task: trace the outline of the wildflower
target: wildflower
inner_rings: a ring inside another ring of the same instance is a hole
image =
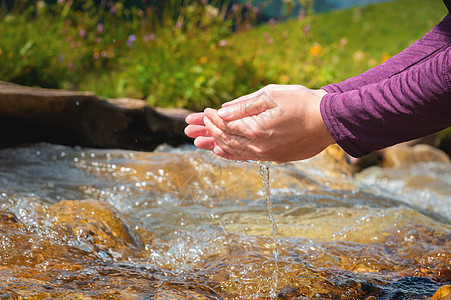
[[[252,29],[252,25],[249,23],[248,22],[245,26],[245,29],[248,31]]]
[[[276,20],[274,18],[270,18],[268,22],[268,23],[270,26],[274,26],[276,24]]]
[[[96,51],[93,55],[93,57],[95,60],[99,59],[99,53],[97,52]]]
[[[227,45],[227,41],[223,39],[221,40],[220,40],[218,44],[219,44],[219,47],[225,47]]]
[[[126,40],[126,45],[130,47],[131,47],[133,43],[136,39],[136,35],[134,34],[133,34],[129,36],[127,42]]]
[[[101,53],[101,57],[103,58],[107,58],[108,56],[108,54],[106,50],[102,50]]]
[[[288,83],[290,80],[291,79],[290,76],[286,75],[282,75],[279,77],[279,81],[282,83]]]
[[[66,42],[70,42],[68,43],[72,42],[72,37],[71,36],[67,36],[66,40],[68,41]]]
[[[310,31],[310,25],[308,24],[306,24],[303,29],[304,33],[305,36],[309,35]]]
[[[264,37],[268,39],[269,37],[270,39],[270,34],[268,32],[264,32]]]
[[[57,3],[60,4],[64,3],[66,1],[64,0],[58,0]]]
[[[320,44],[316,43],[315,43],[311,46],[310,51],[310,55],[314,57],[317,57],[321,55],[322,51],[322,46]]]
[[[97,33],[99,34],[103,33],[104,29],[104,24],[102,23],[98,23],[97,26]]]
[[[64,60],[65,58],[65,56],[62,52],[62,55],[61,53],[58,59],[58,60],[61,64]],[[1,54],[1,50],[0,52]]]
[[[102,39],[99,37],[97,37],[95,41],[98,45],[99,44],[102,42]]]
[[[239,4],[235,3],[234,3],[231,8],[232,12],[237,12],[239,9]]]
[[[68,66],[70,69],[74,69],[74,64],[71,60],[69,63],[68,61]]]
[[[371,67],[373,67],[377,65],[377,60],[373,58],[372,58],[368,60],[368,65]]]
[[[117,10],[115,6],[114,7],[114,3],[110,8],[109,13],[113,15],[117,12]]]
[[[269,45],[273,44],[274,41],[271,37],[267,39],[267,41]]]
[[[389,59],[390,59],[390,54],[389,54],[385,52],[384,54],[383,52],[382,58],[382,62],[384,62]]]
[[[142,18],[144,15],[144,11],[142,9],[138,8],[137,11],[137,15]]]
[[[79,36],[83,38],[84,37],[86,36],[87,31],[84,29],[80,29],[79,34]]]
[[[114,48],[111,46],[109,46],[108,49],[108,56],[109,58],[113,58],[115,57]]]
[[[347,44],[348,43],[348,39],[346,38],[342,38],[340,41],[339,45],[339,49],[342,50]]]
[[[144,39],[144,42],[149,42],[155,40],[155,35],[154,33],[150,33],[152,34],[145,35],[143,39]]]
[[[181,29],[183,26],[183,22],[181,21],[177,21],[175,27],[177,29]]]
[[[353,55],[353,57],[355,61],[359,61],[363,59],[364,58],[364,54],[363,52],[359,50],[360,51],[356,51]]]
[[[199,60],[200,65],[201,64],[205,64],[207,61],[207,57],[206,56],[202,56]]]
[[[301,21],[303,21],[306,17],[307,14],[305,9],[301,9],[299,12],[298,16],[298,20]]]

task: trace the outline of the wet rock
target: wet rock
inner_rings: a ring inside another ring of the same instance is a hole
[[[128,249],[129,243],[138,248],[143,248],[143,243],[140,237],[134,230],[131,224],[127,221],[112,207],[104,202],[96,200],[77,200],[75,201],[62,201],[54,205],[49,213],[54,215],[54,222],[52,225],[67,232],[69,235],[78,236],[88,241],[93,244],[107,249],[112,248],[117,250],[122,249]]]
[[[431,300],[450,300],[451,298],[451,285],[445,285],[441,287],[440,287],[432,297]]]
[[[131,99],[124,99],[106,100],[90,92],[80,92],[35,88],[0,82],[0,138],[3,144],[18,144],[38,142],[48,142],[69,145],[77,145],[85,147],[112,148],[119,148],[141,150],[152,150],[160,144],[165,143],[176,146],[192,141],[183,133],[185,125],[184,118],[188,111],[174,110],[154,109],[141,100]]]
[[[434,147],[428,145],[422,144],[417,145],[410,147],[406,145],[401,144],[385,149],[383,153],[383,167],[394,167],[403,164],[425,162],[438,162],[448,164],[450,164],[450,158],[442,151]]]
[[[155,294],[155,299],[158,300],[196,300],[218,300],[223,298],[218,295],[211,289],[196,283],[183,284],[169,283],[167,282],[162,284],[156,289]]]
[[[348,189],[352,188],[349,181],[345,180],[345,179],[353,177],[353,169],[349,155],[344,152],[338,145],[331,145],[317,155],[309,159],[290,163],[291,164],[317,182],[330,187],[340,189]]]

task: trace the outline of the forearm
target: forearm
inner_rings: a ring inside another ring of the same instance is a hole
[[[397,55],[388,60],[382,64],[371,69],[357,76],[348,79],[338,84],[331,84],[321,88],[325,90],[329,93],[341,93],[353,90],[357,90],[363,86],[379,82],[402,72],[433,55],[448,44],[451,38],[451,16],[449,13],[445,18],[430,31],[419,40]]]
[[[327,128],[336,142],[348,153],[355,157],[359,157],[381,148],[430,134],[451,126],[451,69],[450,65],[451,45],[445,50],[428,60],[380,82],[371,84],[343,93],[330,93],[324,96],[321,102],[321,113]]]

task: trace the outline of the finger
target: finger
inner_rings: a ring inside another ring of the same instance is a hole
[[[222,131],[218,128],[206,117],[204,122],[205,122],[207,129],[213,138],[215,143],[215,147],[213,148],[213,152],[219,156],[230,159],[244,160],[249,159],[255,159],[260,156],[256,154],[256,150],[259,151],[259,150],[256,146],[252,145],[252,140],[246,137],[226,133]]]
[[[218,110],[218,114],[222,119],[226,121],[230,121],[252,116],[257,115],[271,108],[275,107],[274,101],[265,93],[261,93],[256,97],[241,101],[237,101],[235,104],[229,105]]]
[[[185,129],[184,131],[186,135],[192,138],[196,138],[201,136],[205,137],[209,137],[210,135],[207,130],[205,126],[197,125],[188,125]]]
[[[200,136],[202,137],[197,137],[194,141],[194,145],[199,148],[206,150],[208,150],[213,151],[215,144],[214,139],[211,137],[204,137]]]
[[[217,155],[226,159],[234,160],[238,161],[257,160],[262,160],[260,157],[253,152],[249,150],[245,149],[239,150],[236,154],[232,154],[225,151],[220,147],[219,146],[215,146],[213,150],[213,152]]]
[[[201,113],[195,113],[188,115],[185,119],[186,123],[190,124],[191,125],[204,125],[203,121],[203,117],[205,116],[204,112],[199,112]]]
[[[227,131],[227,127],[223,119],[220,118],[216,110],[210,108],[206,108],[204,112],[205,114],[203,121],[205,125],[206,123],[207,118],[212,124],[222,131]]]
[[[249,100],[257,97],[258,94],[261,93],[261,90],[259,90],[257,91],[247,95],[242,96],[234,100],[230,101],[227,102],[222,104],[222,107],[225,107],[236,104],[240,102]]]

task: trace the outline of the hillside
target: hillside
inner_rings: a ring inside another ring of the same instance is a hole
[[[299,83],[318,87],[331,81],[339,81],[362,72],[382,62],[400,51],[422,36],[444,17],[447,11],[442,1],[438,0],[430,0],[427,4],[422,0],[399,0],[349,9],[314,15],[301,21],[296,19],[273,25],[264,25],[247,32],[239,34],[231,38],[234,44],[254,62],[256,68],[263,68],[268,77],[272,77],[283,83]]]

